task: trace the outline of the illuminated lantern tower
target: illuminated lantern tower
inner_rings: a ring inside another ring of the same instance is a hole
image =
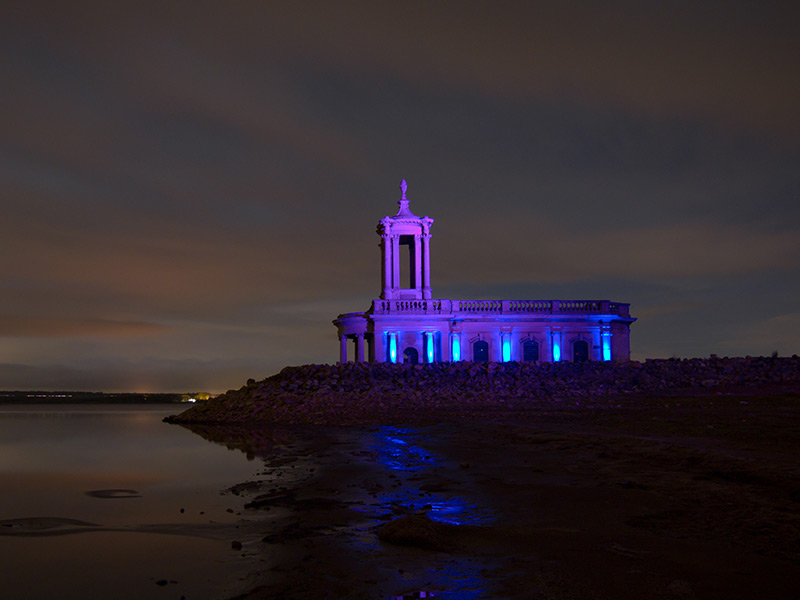
[[[400,186],[402,193],[397,214],[392,217],[384,217],[379,223],[377,231],[381,238],[382,266],[382,281],[383,289],[380,298],[385,300],[402,299],[431,299],[430,268],[430,228],[434,219],[427,217],[419,217],[411,213],[406,195],[407,185],[404,179]]]
[[[410,211],[406,183],[403,179],[398,213],[380,220],[377,231],[381,238],[381,293],[368,311],[341,314],[333,322],[337,328],[340,342],[340,362],[348,362],[348,343],[353,343],[352,359],[356,361],[420,363],[471,361],[481,362],[540,361],[544,362],[627,361],[630,355],[629,328],[636,319],[629,316],[629,304],[602,300],[457,300],[432,298],[430,271],[430,248],[432,217],[418,217]]]

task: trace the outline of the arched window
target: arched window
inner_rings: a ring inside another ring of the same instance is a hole
[[[585,362],[589,360],[589,346],[588,342],[581,340],[573,342],[573,362]]]
[[[473,343],[473,360],[476,362],[488,362],[489,354],[489,347],[488,342],[480,340]]]
[[[403,362],[406,363],[416,365],[419,361],[419,357],[417,349],[413,347],[407,347],[403,352]]]
[[[539,360],[539,345],[536,341],[532,340],[527,340],[523,342],[523,361],[528,362],[535,362]]]

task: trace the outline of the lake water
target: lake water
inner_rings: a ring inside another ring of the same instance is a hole
[[[229,486],[257,476],[262,461],[248,461],[244,454],[207,441],[178,426],[161,423],[164,416],[181,411],[178,405],[0,405],[0,597],[8,600],[65,598],[96,599],[122,598],[207,599],[231,596],[247,585],[244,579],[257,562],[257,533],[240,514],[245,499],[221,492]],[[232,550],[233,540],[244,542],[242,550]]]
[[[408,511],[420,511],[449,524],[475,525],[492,521],[492,514],[462,493],[468,472],[429,447],[450,429],[380,427],[261,429],[218,427],[188,429],[161,421],[183,407],[174,405],[0,405],[0,596],[3,600],[76,599],[125,599],[206,600],[232,598],[267,581],[281,598],[328,597],[330,580],[351,593],[340,597],[387,599],[421,597],[419,590],[438,589],[437,597],[465,600],[482,597],[485,585],[479,571],[489,564],[379,544],[375,527]],[[244,504],[264,492],[268,499],[264,507],[245,510]],[[222,491],[242,482],[253,482],[241,496]]]

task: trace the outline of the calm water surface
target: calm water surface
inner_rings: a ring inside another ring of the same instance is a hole
[[[243,454],[206,441],[183,428],[162,423],[163,417],[180,411],[175,405],[0,405],[0,594],[4,599],[75,598],[129,598],[200,599],[225,597],[234,593],[257,558],[248,558],[248,545],[256,539],[238,514],[245,500],[220,492],[230,485],[255,477],[262,462],[248,462]],[[231,549],[232,540],[244,541],[246,547],[237,552]]]

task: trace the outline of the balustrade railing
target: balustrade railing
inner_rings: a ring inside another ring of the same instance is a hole
[[[442,314],[442,304],[451,302],[437,299],[431,300],[377,300],[373,302],[373,314]],[[446,312],[450,312],[449,308]]]
[[[548,300],[513,300],[508,302],[508,312],[541,312],[548,313],[552,312],[553,302]]]
[[[502,301],[490,300],[469,300],[467,301],[455,301],[454,304],[457,308],[457,312],[479,312],[483,313],[490,312],[502,312]]]
[[[600,312],[600,301],[577,300],[563,300],[559,302],[559,312]]]
[[[390,300],[373,300],[373,314],[417,314],[421,315],[440,314],[510,314],[612,314],[624,317],[629,317],[629,304],[612,302],[605,300],[455,300],[443,299],[421,300],[394,299]]]

